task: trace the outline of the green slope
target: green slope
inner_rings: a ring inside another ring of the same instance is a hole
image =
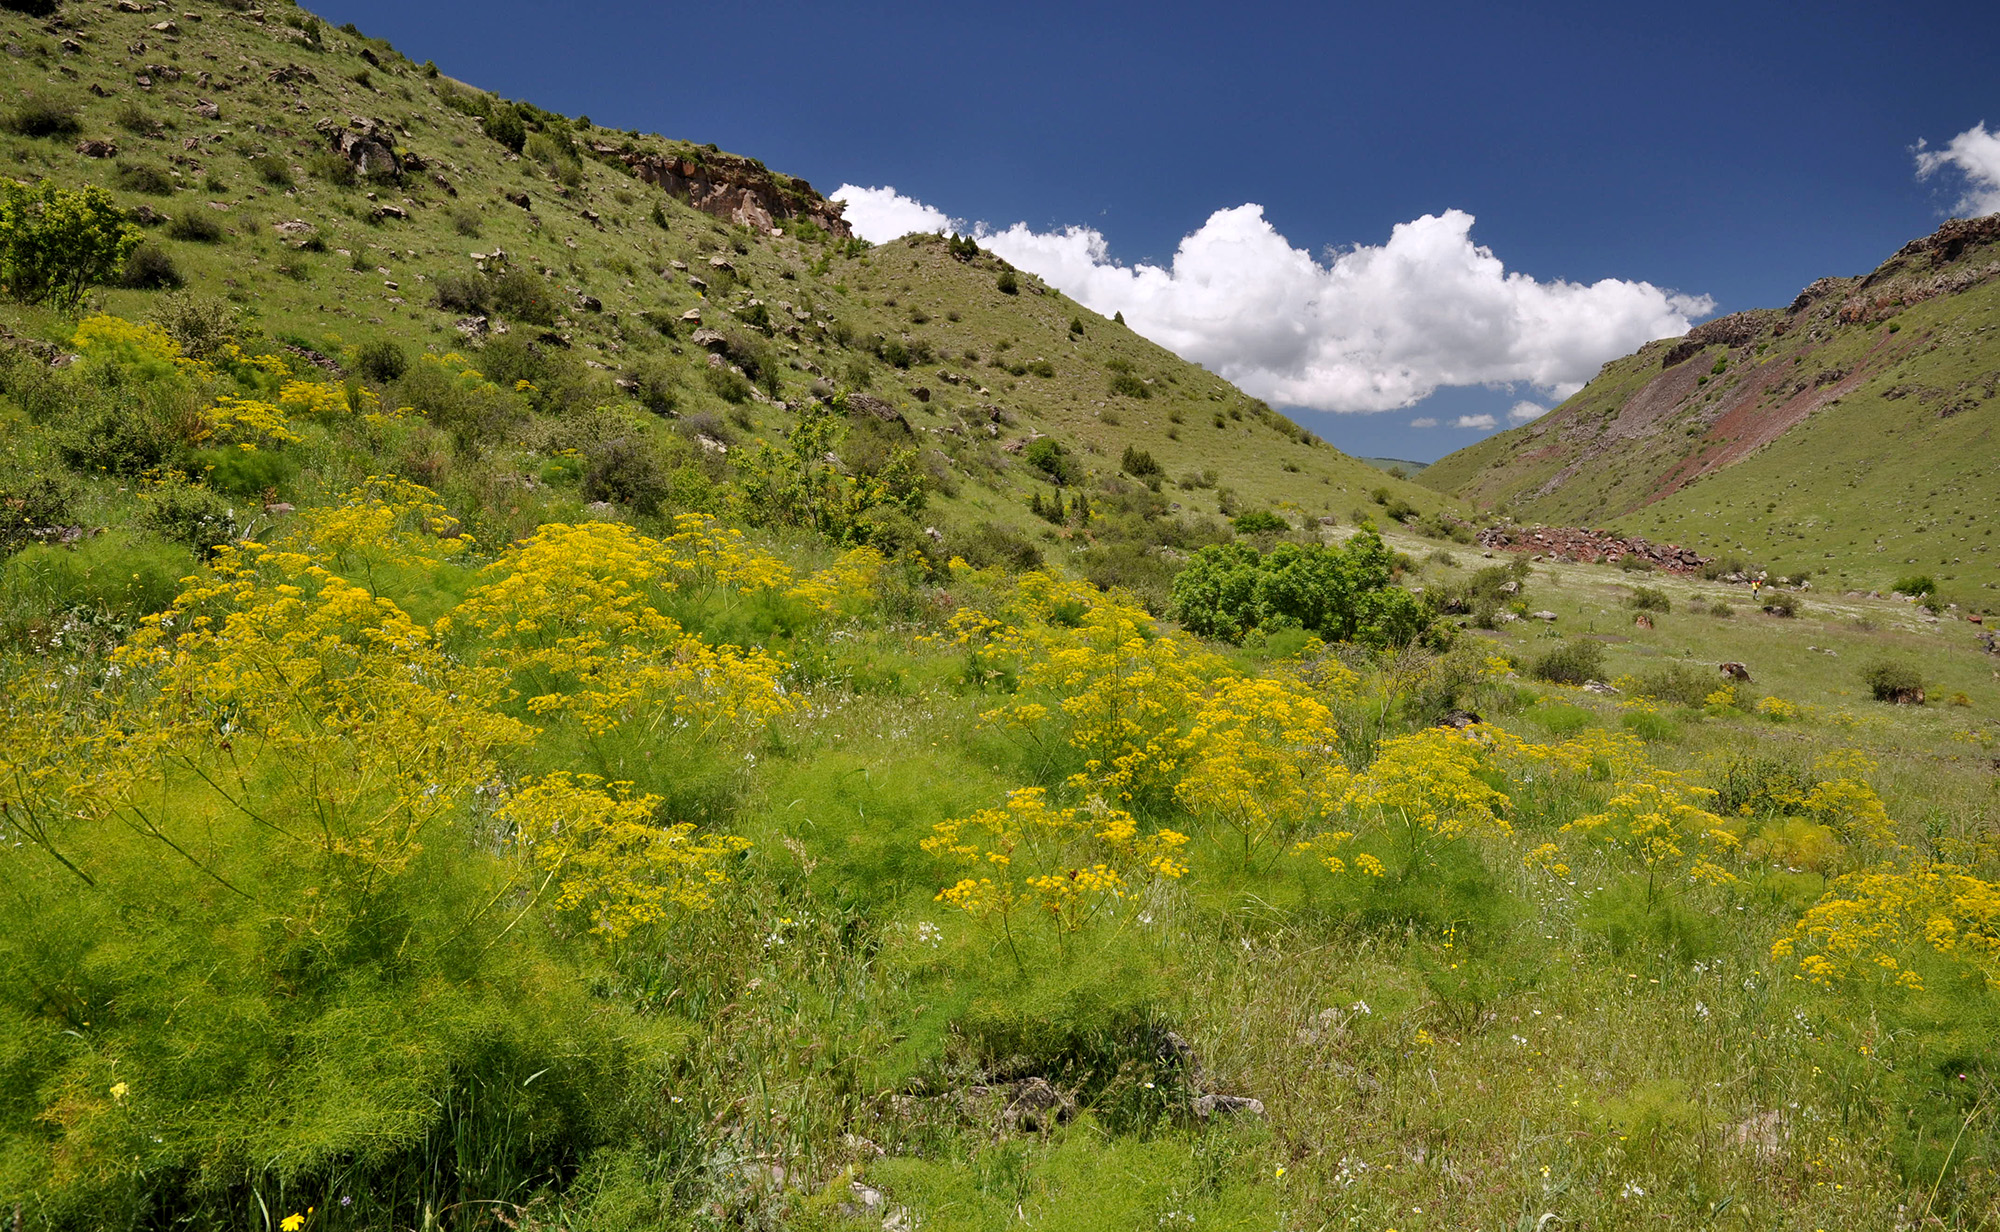
[[[1275,507],[1296,525],[1327,514],[1347,522],[1378,487],[1427,512],[1446,502],[1332,449],[1223,381],[1023,275],[984,253],[954,253],[936,236],[875,247],[843,238],[837,210],[805,184],[709,146],[596,127],[521,104],[525,143],[519,155],[484,130],[508,106],[352,30],[332,30],[296,7],[205,4],[167,12],[70,3],[47,21],[0,12],[0,38],[20,52],[0,60],[0,82],[19,103],[0,146],[13,176],[106,184],[147,226],[146,247],[193,290],[227,296],[247,333],[352,364],[353,347],[387,339],[407,352],[463,350],[478,364],[533,378],[536,419],[530,432],[431,464],[438,486],[461,501],[540,464],[502,447],[561,440],[545,423],[597,405],[655,406],[649,431],[663,457],[727,477],[716,450],[780,437],[811,393],[866,392],[886,403],[841,466],[864,469],[892,445],[918,446],[933,483],[928,513],[944,551],[978,552],[1023,539],[1050,556],[1123,547],[1128,557],[1227,534],[1224,516]],[[1077,456],[1100,517],[1089,529],[1055,528],[1028,512],[1029,496],[1054,492],[1018,452],[1036,434],[1053,435]],[[489,313],[515,353],[491,362],[456,323],[475,314],[442,306],[484,272],[512,274],[535,302]],[[158,308],[162,290],[107,288],[102,310],[139,319]],[[19,332],[61,342],[72,324],[10,305],[0,318]],[[756,392],[710,373],[714,349],[734,368],[769,371]],[[1129,446],[1155,460],[1157,496],[1120,469]],[[378,142],[362,175],[334,149],[344,138]],[[1132,581],[1132,559],[1109,573]]]
[[[1866,278],[1821,280],[1787,309],[1736,314],[1698,327],[1683,340],[1658,342],[1607,366],[1595,381],[1548,416],[1445,457],[1422,474],[1422,482],[1485,506],[1503,506],[1518,517],[1554,523],[1607,523],[1631,533],[1668,538],[1713,554],[1737,554],[1780,572],[1823,572],[1843,587],[1877,588],[1911,572],[1933,574],[1952,598],[1982,607],[2000,603],[2000,561],[1989,532],[2000,512],[2000,439],[2000,217],[1953,223],[1907,246]]]

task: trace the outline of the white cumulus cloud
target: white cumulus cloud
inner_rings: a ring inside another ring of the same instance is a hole
[[[1497,420],[1494,415],[1486,413],[1459,415],[1453,422],[1452,427],[1462,429],[1491,430],[1497,426]]]
[[[1182,241],[1169,266],[1119,264],[1101,232],[1080,226],[1040,233],[1019,222],[1005,229],[973,228],[982,245],[1106,316],[1121,311],[1131,328],[1270,402],[1330,411],[1380,411],[1409,406],[1444,386],[1526,384],[1561,399],[1582,386],[1604,363],[1656,338],[1675,336],[1715,307],[1708,297],[1677,294],[1644,282],[1609,279],[1590,284],[1541,280],[1506,270],[1500,258],[1471,239],[1473,215],[1454,209],[1396,225],[1386,243],[1329,252],[1323,260],[1294,246],[1265,219],[1261,205],[1249,204],[1218,211]],[[848,186],[837,191],[859,236],[878,242],[951,224],[944,212],[886,190]]]
[[[1411,419],[1409,423],[1410,428],[1426,429],[1435,428],[1438,424],[1436,417],[1424,416]]]
[[[1957,135],[1941,149],[1929,149],[1924,141],[1919,140],[1915,152],[1919,178],[1927,178],[1947,168],[1953,168],[1964,176],[1967,191],[1954,208],[1972,217],[2000,212],[2000,130],[1989,132],[1983,122]]]
[[[1526,400],[1515,403],[1509,410],[1507,416],[1509,423],[1517,426],[1531,421],[1546,413],[1549,408]]]
[[[953,221],[941,210],[898,193],[893,187],[874,188],[844,184],[829,198],[845,204],[844,216],[858,236],[873,243],[882,243],[915,232],[930,233],[952,229]]]

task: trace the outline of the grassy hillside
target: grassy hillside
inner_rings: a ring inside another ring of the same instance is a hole
[[[1931,574],[1958,602],[1988,610],[2000,604],[2000,553],[1988,532],[2000,510],[2000,488],[1989,481],[2000,440],[2000,226],[1991,218],[1956,224],[1910,245],[1868,277],[1818,282],[1787,310],[1740,314],[1699,327],[1683,341],[1658,342],[1607,366],[1595,381],[1548,416],[1455,453],[1423,472],[1422,482],[1525,518],[1565,524],[1604,524],[1750,560],[1786,575],[1810,571],[1843,588],[1882,588],[1909,574]]]
[[[530,380],[532,424],[605,405],[648,410],[631,425],[664,464],[727,473],[719,449],[781,437],[813,390],[865,392],[881,401],[848,469],[911,446],[930,475],[932,548],[975,558],[1120,549],[1121,559],[1078,562],[1136,585],[1164,575],[1151,550],[1228,536],[1222,520],[1251,509],[1276,509],[1293,524],[1324,515],[1349,520],[1369,490],[1385,486],[1413,509],[1437,509],[1439,498],[1337,453],[1223,382],[976,250],[953,252],[936,236],[876,248],[840,237],[836,211],[801,182],[693,142],[619,132],[488,97],[351,30],[333,30],[293,6],[198,5],[183,13],[69,3],[47,22],[0,13],[0,32],[19,51],[0,64],[13,105],[0,146],[13,175],[105,185],[147,225],[129,288],[102,292],[103,310],[138,320],[156,311],[170,283],[225,298],[245,335],[321,355],[396,400],[391,384],[354,361],[360,346],[389,342],[404,356],[458,349],[511,383]],[[517,464],[496,455],[537,435],[519,424],[449,455],[390,458],[402,472],[423,474],[454,503],[482,503]],[[1029,513],[1028,498],[1054,489],[1018,456],[1028,437],[1052,434],[1076,459],[1067,486],[1097,495],[1104,517],[1093,527],[1056,528]],[[12,314],[18,331],[65,342],[68,324],[33,312]],[[1143,451],[1156,473],[1119,477],[1128,445]],[[659,168],[678,166],[702,182],[694,191]]]
[[[1246,398],[959,242],[850,243],[811,189],[736,156],[501,105],[293,9],[120,5],[4,18],[5,71],[28,86],[0,145],[25,172],[113,183],[121,206],[156,212],[133,281],[68,315],[8,304],[0,401],[0,1225],[10,1229],[853,1231],[2000,1227],[2000,844],[1994,841],[2000,678],[1969,625],[1900,601],[1789,591],[1783,617],[1721,583],[1515,558],[1419,536],[1443,501],[1311,441]]]

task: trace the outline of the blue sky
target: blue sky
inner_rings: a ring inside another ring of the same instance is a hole
[[[1447,381],[1415,406],[1379,411],[1299,411],[1297,416],[1349,452],[1430,459],[1487,433],[1452,422],[1552,402],[1597,352],[1671,325],[1703,296],[1718,312],[1783,303],[1816,276],[1861,272],[1965,203],[1968,162],[1918,178],[1915,144],[1941,147],[1987,120],[2000,127],[2000,26],[1989,4],[1139,5],[534,4],[518,0],[327,0],[314,7],[474,83],[601,123],[714,142],[815,182],[885,189],[1001,234],[1018,222],[1017,247],[1091,282],[1102,302],[1145,303],[1160,321],[1149,332],[1281,405],[1372,406]],[[1207,273],[1247,252],[1292,288],[1240,287],[1216,306]],[[1333,312],[1332,342],[1245,360],[1308,312]],[[1509,284],[1490,263],[1474,278],[1475,246],[1534,285]],[[1081,226],[1098,248],[1057,250],[1056,239]],[[1399,270],[1420,267],[1445,280],[1399,287]],[[1479,314],[1536,315],[1533,329],[1497,324]],[[1590,297],[1546,287],[1617,279]],[[1125,273],[1143,262],[1164,268],[1151,287]],[[1206,267],[1183,240],[1208,240]],[[1355,343],[1380,320],[1390,337]]]

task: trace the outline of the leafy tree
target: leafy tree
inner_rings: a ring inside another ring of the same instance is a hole
[[[29,303],[48,303],[65,312],[74,311],[89,287],[113,280],[141,238],[139,229],[126,222],[107,191],[95,185],[69,190],[47,180],[31,187],[8,179],[0,183],[0,279],[13,297]]]
[[[486,135],[518,154],[525,144],[527,135],[525,126],[517,109],[510,104],[495,105],[483,122]]]
[[[1234,641],[1253,629],[1301,628],[1329,641],[1353,642],[1376,647],[1404,646],[1429,634],[1437,615],[1429,602],[1393,585],[1393,555],[1373,529],[1365,529],[1343,546],[1281,544],[1265,555],[1244,544],[1205,546],[1174,582],[1174,598],[1182,624],[1194,633]]]

